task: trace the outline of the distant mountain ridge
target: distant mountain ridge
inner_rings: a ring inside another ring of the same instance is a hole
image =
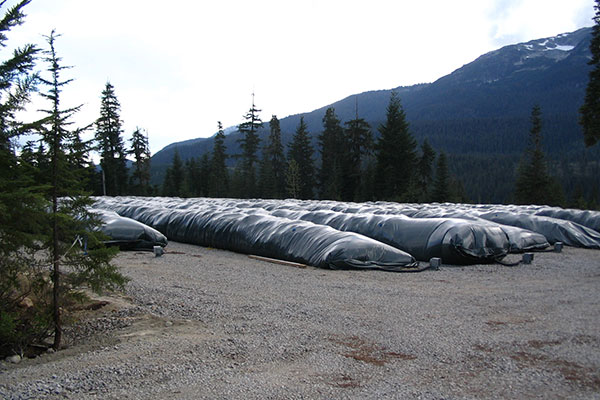
[[[303,116],[316,146],[316,138],[322,130],[322,119],[328,107],[333,107],[342,122],[355,118],[357,104],[359,116],[369,122],[375,135],[378,127],[385,119],[385,114],[391,91],[395,90],[399,95],[413,134],[420,143],[425,137],[437,151],[442,150],[452,156],[481,155],[519,155],[525,147],[531,109],[536,104],[540,105],[544,122],[543,133],[545,147],[550,154],[583,151],[582,133],[578,124],[578,110],[583,101],[590,67],[587,63],[591,56],[589,49],[592,28],[583,28],[574,32],[507,46],[487,53],[451,73],[433,82],[388,90],[371,91],[353,95],[308,113],[293,115],[280,119],[284,144],[289,142],[300,120]],[[155,154],[152,159],[155,181],[161,170],[171,162],[176,147],[184,160],[212,151],[212,138],[199,138],[171,144]],[[239,153],[239,131],[228,135],[225,143],[230,154]],[[268,121],[259,135],[263,141],[268,135]]]

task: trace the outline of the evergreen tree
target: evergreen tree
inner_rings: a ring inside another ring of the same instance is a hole
[[[281,130],[279,120],[274,114],[269,122],[270,130],[270,134],[262,153],[263,157],[261,164],[260,184],[262,197],[267,198],[283,198],[286,192],[285,173],[287,167],[283,147],[281,140]]]
[[[596,0],[595,8],[596,12],[594,19],[595,22],[592,33],[592,38],[590,44],[590,49],[592,57],[588,64],[593,67],[589,74],[589,81],[586,90],[586,94],[584,104],[580,109],[580,122],[583,128],[584,134],[584,139],[586,146],[591,146],[597,143],[600,138],[600,0]]]
[[[323,119],[323,132],[318,136],[321,158],[321,166],[319,170],[319,190],[320,198],[325,199],[341,199],[341,195],[343,160],[343,130],[339,120],[336,115],[333,107],[327,109]]]
[[[377,194],[379,199],[411,201],[411,189],[416,163],[416,142],[410,132],[406,117],[399,98],[396,92],[392,92],[386,113],[386,122],[379,127],[380,137],[376,145],[377,164],[376,169],[376,180]]]
[[[149,195],[151,190],[150,181],[150,175],[151,157],[148,138],[147,134],[142,133],[142,130],[138,127],[133,133],[130,142],[130,148],[127,154],[132,154],[135,158],[133,172],[131,178],[131,192],[135,195]]]
[[[210,181],[211,177],[211,161],[210,157],[208,153],[204,153],[200,159],[199,164],[200,180],[198,196],[205,197],[209,196],[209,189],[211,185]]]
[[[185,176],[184,167],[178,151],[176,148],[172,160],[171,166],[167,168],[163,185],[163,196],[173,197],[184,196],[184,182]]]
[[[263,156],[259,164],[257,192],[257,197],[261,198],[266,199],[274,198],[273,191],[273,180],[272,169],[269,161],[265,156],[264,152],[265,148],[263,148]]]
[[[37,276],[35,253],[42,238],[41,232],[45,230],[47,204],[44,199],[42,189],[36,181],[41,175],[31,166],[26,154],[22,154],[25,158],[19,157],[15,145],[17,137],[30,132],[30,124],[24,123],[17,118],[18,112],[24,110],[30,99],[30,94],[34,91],[37,77],[33,70],[38,49],[32,45],[26,45],[15,49],[9,57],[1,62],[0,77],[0,158],[0,356],[4,356],[19,353],[28,343],[45,337],[52,316],[46,321],[47,312],[36,307],[26,315],[18,308],[19,303],[35,289],[35,280],[22,280],[22,276]],[[24,22],[23,8],[31,1],[26,0],[6,9],[5,1],[0,3],[4,15],[0,20],[0,50],[7,47],[8,31]],[[37,157],[37,151],[32,143],[28,154],[33,157]]]
[[[198,197],[202,195],[203,179],[199,162],[198,162],[197,158],[192,157],[188,159],[185,163],[184,168],[184,177],[182,187],[179,196],[184,197]]]
[[[448,201],[456,203],[469,203],[470,200],[464,188],[463,182],[455,176],[450,176],[450,197]]]
[[[433,189],[431,196],[432,201],[441,203],[443,202],[447,202],[451,200],[451,179],[449,174],[446,156],[445,152],[441,152],[439,156],[437,161],[435,179]]]
[[[286,190],[289,196],[295,199],[299,198],[301,187],[301,178],[298,164],[295,159],[291,159],[288,164],[288,167],[286,171]]]
[[[218,132],[215,136],[211,161],[211,175],[209,192],[211,196],[218,197],[225,197],[229,192],[229,179],[226,163],[227,157],[225,143],[224,145],[225,136],[222,124],[219,120],[218,125]]]
[[[260,143],[260,139],[258,135],[258,131],[262,126],[262,122],[259,116],[260,110],[255,107],[253,94],[252,106],[248,112],[244,117],[246,121],[239,125],[238,129],[244,135],[239,141],[242,150],[241,159],[241,164],[243,175],[243,198],[253,197],[257,196],[256,173],[257,153]]]
[[[125,193],[128,179],[127,178],[126,153],[124,143],[122,137],[122,123],[120,117],[120,104],[116,96],[113,85],[107,81],[105,88],[102,92],[100,113],[100,117],[96,121],[96,131],[95,138],[98,144],[98,148],[101,158],[101,165],[104,176],[106,195],[121,195]]]
[[[364,158],[371,153],[373,146],[373,140],[369,124],[363,119],[358,117],[358,111],[356,118],[347,122],[342,143],[342,149],[341,158],[342,162],[341,191],[341,200],[346,201],[356,201],[361,185],[362,169]]]
[[[313,152],[307,127],[304,121],[303,117],[301,117],[299,124],[289,146],[288,153],[288,164],[294,161],[297,165],[298,175],[294,170],[295,167],[288,168],[287,187],[290,194],[289,187],[296,187],[294,183],[295,179],[299,177],[298,189],[295,197],[303,199],[312,199],[314,195],[315,177],[315,171],[312,156]]]
[[[244,171],[241,163],[238,163],[233,170],[229,184],[229,196],[235,198],[243,198],[247,196],[245,179],[246,177],[246,171]]]
[[[417,178],[417,189],[419,193],[419,197],[418,201],[423,202],[429,201],[430,189],[433,177],[433,165],[435,158],[435,152],[426,138],[421,145],[421,156],[418,161],[417,170],[418,175]]]
[[[378,198],[375,185],[376,179],[376,161],[373,154],[368,154],[364,162],[364,166],[361,172],[360,186],[358,194],[357,201],[374,201]]]
[[[562,197],[561,190],[555,181],[547,172],[547,166],[544,153],[542,147],[542,138],[541,131],[542,127],[541,110],[537,105],[533,107],[531,115],[531,129],[529,135],[529,143],[522,158],[517,171],[518,174],[515,186],[515,201],[519,204],[557,205],[560,201]]]
[[[41,121],[40,132],[41,136],[48,149],[47,156],[51,166],[48,172],[49,199],[51,206],[49,218],[49,233],[45,246],[48,250],[50,264],[52,268],[52,301],[54,332],[54,349],[60,348],[62,339],[62,310],[64,297],[69,290],[69,285],[76,286],[84,282],[96,291],[124,284],[125,280],[109,262],[117,249],[107,249],[100,245],[100,236],[95,230],[99,223],[87,210],[93,203],[83,190],[82,178],[85,170],[76,166],[86,159],[86,147],[82,145],[80,138],[81,129],[69,130],[70,119],[80,110],[81,106],[65,109],[60,107],[60,95],[64,86],[72,80],[60,80],[60,73],[66,68],[60,65],[61,58],[57,57],[54,44],[56,37],[53,31],[47,38],[49,47],[45,60],[48,64],[49,79],[40,79],[49,89],[41,95],[50,102],[51,108],[43,110],[48,116]],[[71,243],[85,236],[92,247],[86,252],[74,250]],[[65,284],[61,276],[68,272],[69,283]],[[67,271],[62,271],[62,266],[68,267]]]

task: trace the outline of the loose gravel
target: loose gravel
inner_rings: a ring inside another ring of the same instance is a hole
[[[115,261],[131,279],[124,294],[109,297],[110,304],[66,330],[67,349],[16,363],[0,362],[0,398],[7,399],[361,399],[436,399],[559,398],[600,399],[600,251],[567,248],[561,253],[537,253],[532,264],[507,267],[499,265],[443,266],[438,270],[404,274],[376,271],[335,271],[277,265],[230,252],[171,242],[161,258],[145,252],[122,252]]]

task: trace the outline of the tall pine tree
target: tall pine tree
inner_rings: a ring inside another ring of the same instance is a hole
[[[100,222],[89,213],[88,209],[93,203],[83,190],[83,181],[85,170],[75,167],[87,158],[87,149],[82,145],[80,137],[81,129],[69,129],[72,117],[80,110],[81,106],[70,108],[61,108],[60,97],[62,90],[72,80],[60,80],[60,73],[66,68],[60,65],[61,59],[56,55],[55,46],[56,36],[53,31],[47,38],[49,48],[44,59],[48,65],[49,79],[40,79],[49,89],[41,95],[49,101],[51,108],[43,111],[48,115],[41,122],[39,133],[48,150],[47,155],[50,165],[48,173],[49,201],[51,205],[49,219],[49,232],[45,246],[49,254],[49,262],[52,267],[54,342],[52,347],[60,349],[62,338],[62,310],[64,298],[70,288],[84,283],[96,291],[124,284],[125,280],[110,262],[115,251],[101,247],[100,236],[96,231]],[[80,238],[86,238],[90,246],[87,253],[72,247]],[[63,282],[63,277],[67,277],[69,282]]]
[[[282,198],[286,195],[285,182],[285,172],[287,167],[281,137],[281,132],[280,123],[277,117],[273,115],[269,123],[270,129],[270,134],[262,152],[261,172],[260,177],[261,196],[265,198]]]
[[[321,166],[319,170],[319,194],[321,199],[333,199],[337,200],[341,199],[343,160],[344,145],[343,138],[343,129],[333,107],[327,109],[323,118],[323,132],[318,136],[321,158]]]
[[[288,149],[288,163],[287,184],[289,195],[303,199],[312,199],[314,195],[315,177],[315,171],[313,159],[312,160],[313,149],[311,145],[310,137],[305,123],[302,116]],[[294,192],[289,192],[291,187]]]
[[[133,132],[130,142],[130,148],[128,153],[134,156],[134,160],[133,172],[131,178],[131,193],[135,195],[149,195],[151,190],[150,181],[150,177],[151,157],[147,132],[145,135],[139,127]]]
[[[529,134],[529,142],[518,168],[518,174],[515,186],[515,201],[519,204],[558,205],[561,201],[562,197],[562,191],[555,180],[549,175],[544,153],[542,147],[542,137],[541,133],[542,127],[541,108],[537,105],[533,107],[531,114],[531,128]]]
[[[200,164],[197,158],[192,157],[185,161],[184,166],[184,170],[183,174],[184,176],[181,190],[179,195],[182,197],[198,197],[202,196],[203,182],[204,178],[202,175]]]
[[[175,149],[171,165],[167,169],[164,180],[162,190],[164,196],[175,197],[184,195],[184,188],[185,172],[183,163],[177,149]]]
[[[256,197],[257,193],[256,175],[256,166],[258,157],[257,152],[259,148],[260,140],[258,134],[258,130],[263,126],[259,114],[261,110],[256,108],[254,101],[254,94],[252,94],[252,105],[250,109],[244,117],[245,121],[237,127],[243,136],[239,141],[242,150],[241,159],[241,168],[243,197]]]
[[[225,137],[222,124],[219,120],[218,125],[218,130],[213,143],[213,148],[210,171],[211,175],[209,190],[210,196],[217,197],[224,197],[228,195],[229,191],[229,178],[226,163],[227,156],[226,151],[226,147],[224,143]]]
[[[208,153],[204,153],[199,160],[199,169],[200,175],[199,196],[205,197],[209,196],[209,191],[211,184],[210,180],[211,178],[211,161],[210,157]]]
[[[380,137],[376,145],[377,164],[376,169],[376,184],[377,192],[376,196],[380,199],[409,201],[413,200],[411,190],[417,158],[416,153],[416,142],[410,132],[406,117],[399,98],[396,92],[392,92],[386,114],[386,122],[379,127]]]
[[[358,200],[357,196],[362,184],[362,171],[364,163],[364,158],[372,152],[373,146],[373,140],[369,124],[363,119],[358,117],[358,108],[357,106],[355,119],[346,122],[346,126],[342,143],[342,151],[341,158],[342,162],[341,193],[341,200],[346,201],[354,201]]]
[[[594,19],[595,23],[592,34],[592,38],[590,42],[590,49],[592,57],[588,64],[593,67],[589,74],[589,81],[587,86],[584,104],[580,109],[580,122],[583,128],[584,134],[584,139],[586,146],[591,146],[597,143],[600,139],[600,0],[596,0],[595,8],[596,12]]]
[[[95,138],[101,158],[100,164],[102,168],[104,187],[106,191],[105,195],[121,195],[126,192],[128,179],[127,178],[126,152],[122,136],[122,123],[120,117],[120,104],[116,96],[113,85],[107,81],[105,88],[102,92],[101,101],[100,116],[96,121],[96,131]]]
[[[293,159],[291,159],[288,164],[288,167],[286,171],[286,190],[289,197],[296,199],[300,198],[301,182],[301,178],[298,163]]]
[[[23,276],[35,276],[37,264],[35,254],[43,237],[42,233],[46,230],[46,212],[48,208],[38,181],[42,174],[30,165],[38,155],[40,162],[45,162],[45,155],[36,150],[44,148],[31,143],[29,153],[24,148],[20,155],[16,145],[18,137],[30,132],[30,126],[18,119],[18,112],[24,110],[30,99],[30,95],[35,89],[37,76],[33,71],[38,50],[33,44],[16,48],[6,59],[1,60],[0,77],[0,167],[0,357],[22,352],[30,341],[44,338],[52,318],[48,318],[44,309],[25,317],[19,304],[25,297],[29,296],[37,285],[22,279]],[[30,1],[26,0],[7,8],[5,2],[0,3],[4,15],[0,19],[0,50],[7,48],[8,33],[14,27],[24,23],[23,9]]]
[[[447,161],[446,154],[442,151],[439,155],[437,162],[436,167],[435,179],[431,196],[431,200],[439,203],[451,201],[451,179],[449,174]]]
[[[436,156],[435,152],[429,143],[426,138],[421,145],[421,156],[418,161],[417,170],[417,180],[418,202],[426,202],[430,200],[430,188],[433,178],[433,164]]]

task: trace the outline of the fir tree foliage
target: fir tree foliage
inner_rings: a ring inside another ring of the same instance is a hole
[[[386,122],[379,127],[380,137],[376,145],[377,169],[376,175],[377,181],[376,185],[378,198],[388,200],[398,200],[405,201],[410,200],[410,192],[417,160],[416,151],[416,142],[409,130],[409,126],[399,98],[396,92],[392,92],[386,113]]]
[[[130,147],[128,154],[133,155],[134,159],[133,171],[131,177],[130,192],[135,195],[149,195],[151,190],[150,181],[151,156],[147,132],[137,127],[130,140]]]
[[[340,196],[342,201],[354,201],[359,200],[359,191],[362,185],[362,172],[364,165],[365,158],[370,155],[373,149],[373,139],[370,126],[364,119],[359,118],[357,110],[355,119],[345,122],[346,127],[343,132],[341,151],[342,149],[341,157],[342,171]]]
[[[321,163],[318,180],[320,187],[320,198],[325,199],[340,200],[341,196],[343,161],[343,129],[333,107],[329,107],[326,111],[323,120],[323,130],[321,134],[318,138],[321,158]]]
[[[436,166],[435,179],[431,196],[431,200],[439,203],[451,201],[451,178],[448,169],[446,154],[443,152],[441,152],[438,157]]]
[[[515,186],[515,203],[522,204],[557,205],[561,202],[562,196],[562,191],[554,179],[549,175],[544,153],[542,147],[542,120],[540,107],[536,105],[533,108],[531,114],[531,129],[529,135],[529,142],[518,168],[518,174]]]
[[[593,18],[595,22],[592,33],[592,38],[590,42],[590,49],[592,57],[588,64],[593,67],[589,74],[589,80],[583,105],[580,109],[580,122],[583,128],[584,136],[584,141],[587,146],[592,146],[600,140],[600,0],[596,0],[595,8],[597,12]]]
[[[45,338],[52,323],[52,311],[37,305],[25,314],[19,309],[19,303],[25,298],[32,295],[39,289],[47,289],[45,282],[41,279],[22,280],[23,276],[41,277],[35,257],[47,226],[47,203],[44,197],[42,188],[37,181],[41,174],[29,163],[38,155],[37,150],[42,147],[30,142],[29,152],[24,148],[20,158],[15,145],[18,136],[30,132],[32,125],[21,122],[17,117],[18,112],[24,110],[30,99],[30,94],[34,91],[37,80],[37,74],[32,72],[39,49],[32,45],[26,45],[15,50],[8,57],[0,62],[0,281],[0,356],[22,353],[27,344]],[[10,30],[24,22],[23,8],[31,1],[22,1],[11,7],[6,7],[5,2],[0,2],[0,9],[4,14],[0,21],[0,51],[7,47],[7,37]]]
[[[233,170],[230,177],[229,188],[229,196],[235,198],[246,198],[247,194],[247,185],[245,180],[246,176],[246,171],[244,171],[241,163],[238,163]]]
[[[270,129],[270,133],[262,153],[263,157],[261,162],[260,187],[261,197],[266,198],[282,198],[286,195],[285,177],[285,173],[287,166],[283,146],[281,139],[281,130],[279,121],[276,115],[273,115],[269,123]]]
[[[163,185],[163,196],[167,196],[171,197],[178,196],[184,196],[184,182],[185,176],[184,165],[179,154],[179,152],[176,148],[170,167],[167,169]]]
[[[241,159],[241,164],[243,176],[243,187],[244,197],[253,197],[257,195],[256,174],[256,166],[258,158],[257,153],[260,143],[260,139],[258,135],[258,130],[263,126],[259,114],[261,110],[256,108],[254,101],[254,93],[252,96],[252,105],[250,109],[244,117],[245,121],[238,126],[238,130],[242,133],[242,137],[239,141],[242,150]]]
[[[421,155],[418,161],[417,170],[417,179],[418,201],[423,202],[429,201],[430,193],[430,189],[433,179],[433,164],[435,160],[436,154],[434,150],[426,138],[421,145]]]
[[[226,147],[224,143],[225,139],[222,123],[219,120],[218,125],[218,131],[214,139],[212,155],[211,159],[209,192],[211,196],[218,197],[225,197],[229,192],[229,178],[226,163],[227,156],[226,151]]]
[[[13,56],[1,64],[0,71],[0,347],[0,354],[5,355],[9,352],[24,354],[31,343],[38,343],[54,333],[54,348],[60,348],[62,338],[61,310],[67,299],[75,295],[73,288],[84,284],[96,291],[124,284],[124,279],[110,262],[114,250],[103,248],[98,230],[98,219],[87,211],[91,203],[84,190],[89,164],[89,146],[79,137],[84,128],[72,128],[70,121],[81,107],[65,108],[61,105],[61,92],[71,80],[61,80],[61,72],[65,70],[56,54],[54,46],[57,35],[53,31],[47,38],[48,48],[43,59],[48,67],[43,78],[31,73],[38,50],[30,45],[14,51]],[[24,109],[36,83],[41,83],[45,89],[40,93],[49,105],[40,121],[26,124],[16,120],[16,112]],[[8,10],[0,21],[0,46],[4,47],[8,31],[23,21],[22,9],[30,1],[22,1]],[[40,139],[35,143],[31,141],[20,154],[11,141],[25,133],[36,133]],[[78,239],[85,239],[90,246],[85,254],[77,244]],[[33,305],[22,309],[17,306],[25,299],[33,300]],[[6,2],[0,2],[0,8],[4,8]]]
[[[202,180],[200,164],[197,158],[193,157],[184,162],[184,177],[181,190],[178,196],[185,197],[197,197],[201,196],[203,184]]]
[[[52,106],[44,111],[48,116],[40,121],[39,132],[46,147],[50,168],[48,172],[48,198],[50,205],[48,234],[44,246],[48,251],[49,262],[52,267],[53,315],[54,339],[53,348],[60,349],[62,338],[62,322],[61,311],[65,296],[69,291],[70,285],[88,284],[95,291],[122,285],[125,281],[110,261],[116,250],[104,248],[101,244],[102,236],[95,231],[100,221],[87,211],[93,202],[83,190],[84,170],[76,167],[82,160],[86,160],[88,148],[83,146],[80,138],[81,128],[70,129],[71,120],[81,107],[61,108],[60,97],[63,89],[71,80],[61,80],[61,72],[68,67],[63,67],[55,49],[56,36],[54,30],[47,38],[49,49],[44,60],[48,65],[47,71],[50,77],[40,81],[49,89],[41,94]],[[84,238],[91,245],[87,253],[73,246]],[[69,282],[63,282],[62,275],[67,278]]]
[[[312,157],[313,151],[309,134],[303,118],[301,118],[297,128],[288,149],[288,165],[286,181],[288,190],[288,194],[295,198],[306,199],[312,199],[314,195],[315,177],[315,171],[314,162]],[[293,161],[295,165],[291,165]]]
[[[298,164],[295,159],[291,159],[288,164],[288,167],[286,171],[286,190],[289,197],[296,199],[298,199],[300,195],[301,185],[301,178]]]
[[[193,197],[205,197],[209,195],[211,163],[210,157],[208,153],[205,153],[197,160],[198,166],[199,177],[196,183],[197,190]]]
[[[107,82],[101,96],[100,116],[96,121],[96,132],[95,137],[97,144],[97,148],[100,153],[101,159],[100,163],[103,171],[106,191],[105,195],[121,195],[125,193],[127,189],[127,177],[126,152],[122,135],[122,122],[120,118],[120,104],[117,98],[113,85],[109,82]]]

